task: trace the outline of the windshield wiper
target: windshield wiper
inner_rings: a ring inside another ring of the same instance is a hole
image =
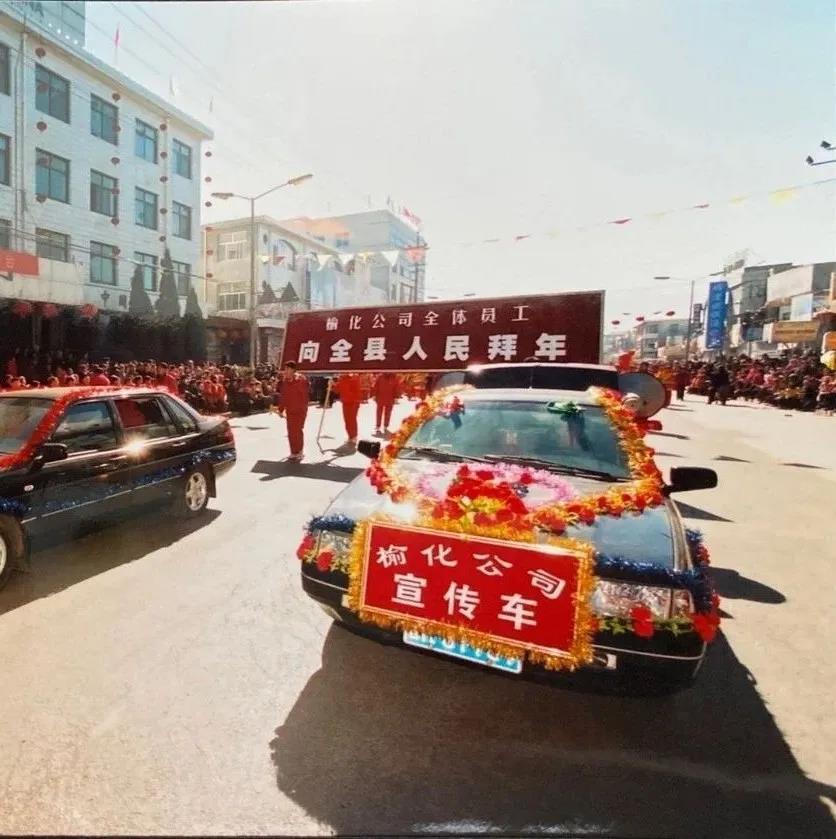
[[[426,456],[434,459],[446,461],[486,462],[487,458],[475,457],[459,454],[428,446],[406,446],[401,449],[399,456],[406,454],[414,454],[420,456]]]
[[[559,464],[549,460],[535,457],[508,455],[486,454],[483,459],[489,462],[505,462],[536,466],[560,473],[580,477],[588,477],[602,480],[619,481],[625,481],[629,478],[602,471]]]

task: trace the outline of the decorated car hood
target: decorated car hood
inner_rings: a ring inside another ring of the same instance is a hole
[[[597,518],[592,525],[575,524],[566,530],[566,536],[591,542],[597,552],[633,562],[653,563],[673,569],[676,559],[676,547],[671,520],[673,515],[667,504],[649,508],[640,514],[626,513],[620,517],[604,516]],[[378,513],[407,524],[415,524],[418,517],[416,509],[409,503],[395,503],[388,496],[379,494],[365,475],[360,475],[337,496],[326,511],[325,516],[344,516],[356,522]],[[562,475],[582,495],[603,492],[620,484]],[[402,467],[417,476],[436,465],[430,461],[401,461]]]

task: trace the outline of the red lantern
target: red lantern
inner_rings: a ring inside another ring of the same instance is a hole
[[[159,209],[159,213],[162,215],[168,214],[167,213],[167,208],[163,207]]]
[[[205,275],[207,279],[212,279],[213,277],[213,273],[211,273],[207,272]]]
[[[42,47],[40,46],[35,49],[35,53],[39,58],[43,58],[46,54],[46,50]]]
[[[120,162],[120,158],[118,157],[112,157],[111,159],[111,163],[115,165],[118,165]]]
[[[46,303],[42,305],[41,310],[42,317],[47,319],[51,319],[55,317],[59,314],[59,309],[55,304],[51,303]]]
[[[110,220],[113,225],[118,225],[120,221],[118,217],[112,217]]]
[[[160,243],[161,242],[165,242],[166,241],[166,237],[165,235],[161,235],[159,238]]]
[[[211,176],[206,176],[204,179],[205,182],[208,183],[212,182],[212,180]]]
[[[34,307],[29,301],[17,301],[12,308],[13,314],[20,318],[25,318],[32,315]]]
[[[665,313],[667,317],[671,317],[675,315],[675,311],[674,310],[670,310]]]
[[[212,152],[208,150],[205,153],[205,157],[210,158],[208,157],[212,157]]]
[[[160,130],[162,131],[166,131],[168,126],[167,125],[166,123],[161,123],[159,127]]]
[[[43,121],[39,121],[36,123],[36,127],[39,131],[44,132],[47,128],[47,124]]]
[[[205,204],[206,207],[210,207],[212,206],[212,202],[210,201],[206,201]]]
[[[207,248],[205,252],[207,256],[212,256],[215,250]]]
[[[611,323],[613,326],[617,326],[620,325],[621,321],[619,320],[612,320]]]
[[[645,320],[644,316],[636,316],[635,320],[638,322],[642,322]]]
[[[166,175],[162,175],[161,177],[160,175],[160,180],[163,184],[164,183],[168,181],[168,177]]]
[[[98,313],[98,309],[96,305],[88,303],[81,306],[79,311],[82,317],[89,320],[95,317]]]
[[[168,155],[166,151],[161,151],[159,154],[160,158],[162,159],[166,159]]]
[[[121,97],[119,93],[115,92],[111,94],[114,101],[119,101]]]

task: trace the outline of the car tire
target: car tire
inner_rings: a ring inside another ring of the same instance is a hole
[[[179,488],[174,502],[175,512],[183,518],[194,518],[200,516],[206,511],[210,496],[210,480],[207,470],[202,467],[193,467],[187,471]]]
[[[24,559],[25,549],[25,542],[22,530],[16,520],[7,516],[0,516],[0,590],[4,587],[14,570],[21,566]]]

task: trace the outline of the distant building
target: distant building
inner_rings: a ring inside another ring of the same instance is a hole
[[[14,347],[33,347],[43,351],[107,351],[105,335],[115,317],[128,311],[132,276],[138,265],[152,303],[158,296],[161,259],[166,248],[170,251],[183,306],[190,283],[203,299],[200,254],[201,143],[213,137],[210,129],[84,50],[84,2],[14,3],[0,5],[0,246],[10,281],[0,282],[0,346],[0,356]],[[12,312],[15,301],[26,303]]]
[[[255,222],[257,311],[259,335],[259,360],[274,362],[280,353],[287,317],[294,311],[311,308],[311,290],[316,284],[326,287],[337,287],[344,271],[336,250],[267,216],[257,216]],[[207,278],[207,306],[211,316],[209,320],[209,355],[218,359],[224,356],[232,363],[247,363],[249,355],[250,279],[250,220],[249,216],[204,225],[204,271]]]
[[[652,360],[676,355],[676,352],[667,352],[673,348],[681,348],[683,357],[688,327],[688,319],[667,318],[658,320],[646,320],[636,325],[632,331],[637,358],[641,360]]]
[[[424,301],[425,291],[427,243],[412,221],[388,208],[345,215],[321,218],[294,218],[283,223],[345,254],[359,255],[359,262],[365,264],[370,286],[384,293],[385,301],[391,303]]]

